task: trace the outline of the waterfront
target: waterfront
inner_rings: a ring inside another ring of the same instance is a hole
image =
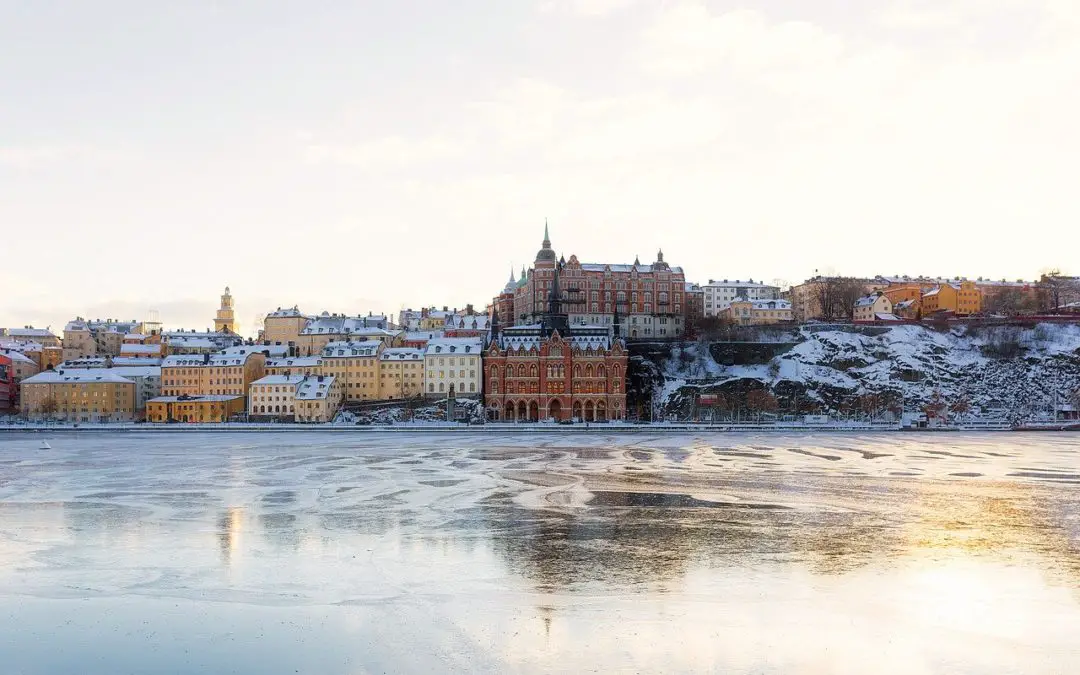
[[[0,436],[0,649],[11,672],[561,672],[1066,672],[1080,657],[1080,456],[1080,438],[1065,434],[557,434],[464,434],[77,434]]]

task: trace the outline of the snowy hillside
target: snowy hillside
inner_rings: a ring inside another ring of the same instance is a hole
[[[1041,324],[1031,328],[1007,327],[959,327],[943,333],[919,326],[829,328],[824,331],[805,326],[779,354],[761,362],[723,366],[715,360],[719,344],[693,343],[677,346],[665,358],[642,358],[638,364],[643,390],[652,389],[659,412],[687,415],[700,393],[721,393],[735,407],[742,407],[749,392],[766,390],[775,397],[778,412],[819,412],[840,413],[866,411],[869,405],[878,413],[890,408],[917,409],[938,393],[945,402],[965,401],[974,413],[1006,415],[1015,418],[1030,418],[1051,411],[1055,402],[1063,404],[1080,388],[1080,326]]]

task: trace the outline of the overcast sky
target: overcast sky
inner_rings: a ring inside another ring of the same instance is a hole
[[[736,277],[797,282],[817,270],[847,274],[925,274],[1032,278],[1051,266],[1080,274],[1080,132],[1080,3],[1075,0],[767,0],[756,2],[693,0],[444,0],[101,2],[0,0],[0,226],[4,232],[0,326],[61,324],[72,316],[140,318],[156,307],[168,326],[207,327],[223,286],[232,286],[243,330],[268,309],[299,303],[304,311],[397,312],[401,306],[485,304],[537,252],[547,216],[555,249],[586,262],[652,262],[658,247],[693,280]]]

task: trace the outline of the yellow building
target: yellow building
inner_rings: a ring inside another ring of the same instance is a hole
[[[305,356],[318,355],[330,344],[336,342],[361,342],[375,340],[382,342],[388,347],[398,347],[403,346],[405,331],[393,330],[364,324],[370,322],[368,317],[346,317],[339,315],[319,316],[310,322],[301,332],[296,341],[299,354]]]
[[[849,319],[855,299],[886,288],[889,283],[883,279],[816,276],[790,289],[793,317],[796,321]]]
[[[343,389],[335,377],[307,377],[297,388],[296,395],[296,410],[295,421],[300,422],[322,423],[332,421],[342,407],[344,400]]]
[[[267,359],[265,366],[265,375],[323,375],[323,361],[321,356],[312,356],[310,357],[280,357]]]
[[[959,316],[966,316],[980,313],[982,309],[982,294],[974,281],[961,281],[950,283],[943,283],[923,294],[921,303],[922,314],[926,316],[938,312],[951,312]]]
[[[236,396],[245,397],[252,382],[264,376],[265,372],[266,355],[259,350],[259,345],[243,348],[235,347],[230,349],[231,353],[223,353],[196,355],[175,355],[167,357],[162,361],[161,387],[163,396]]]
[[[162,396],[147,401],[147,421],[154,423],[223,423],[236,415],[244,412],[244,396],[218,395],[194,396],[182,395],[180,396]]]
[[[230,288],[226,287],[224,293],[220,298],[220,306],[216,313],[214,321],[214,326],[215,332],[237,333],[237,325],[235,319],[235,315],[233,299],[231,295]]]
[[[135,383],[131,380],[112,374],[87,371],[72,374],[60,369],[40,373],[22,381],[20,393],[20,408],[23,415],[33,420],[50,419],[87,423],[96,422],[129,422],[135,419]]]
[[[331,422],[340,409],[344,399],[343,388],[336,378],[327,376],[268,375],[252,384],[249,394],[248,413],[251,420],[263,418],[287,418],[291,421],[304,422]]]
[[[379,398],[385,400],[396,400],[421,396],[424,390],[424,351],[416,348],[385,348],[379,355]]]
[[[736,324],[749,326],[756,325],[766,325],[792,321],[793,313],[791,303],[785,300],[747,300],[743,298],[736,298],[726,307],[717,312],[718,317]]]
[[[299,336],[313,317],[301,313],[296,306],[292,308],[279,309],[270,313],[264,318],[262,334],[262,339],[271,342],[279,342],[285,345],[290,343],[299,344]]]
[[[346,402],[380,400],[380,370],[379,357],[385,346],[381,341],[374,340],[359,342],[331,342],[322,349],[322,374],[336,377],[342,388]]]
[[[0,337],[4,337],[13,342],[35,342],[45,347],[62,347],[61,340],[48,329],[41,329],[30,326],[26,326],[23,328],[16,328],[0,329]]]
[[[893,311],[893,304],[887,295],[880,291],[858,299],[854,306],[852,319],[856,322],[872,322],[878,320],[878,315],[891,315]]]

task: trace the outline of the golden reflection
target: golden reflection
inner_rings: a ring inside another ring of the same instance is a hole
[[[229,507],[218,519],[218,538],[223,563],[229,567],[240,550],[242,540],[243,518],[243,507]]]

